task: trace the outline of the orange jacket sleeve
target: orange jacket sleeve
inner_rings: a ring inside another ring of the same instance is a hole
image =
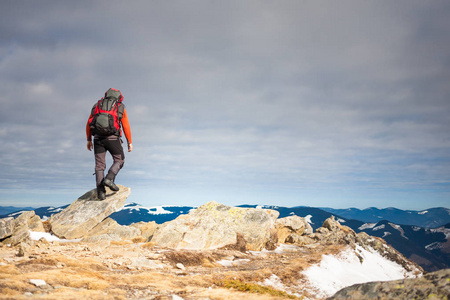
[[[86,127],[86,131],[87,141],[91,141],[92,140],[91,137],[91,130],[89,126],[89,121],[92,116],[93,115],[90,115],[87,122]]]
[[[126,138],[128,142],[128,144],[132,144],[131,131],[128,118],[126,109],[124,109],[123,117],[122,117],[121,121],[123,130]]]

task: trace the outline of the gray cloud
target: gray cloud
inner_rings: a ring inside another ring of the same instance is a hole
[[[2,155],[1,195],[6,202],[23,189],[31,188],[52,193],[52,201],[67,201],[68,189],[84,192],[92,183],[93,157],[85,148],[84,127],[92,104],[110,87],[120,88],[124,94],[132,128],[135,150],[129,154],[119,180],[134,188],[135,201],[142,203],[182,203],[197,204],[201,201],[219,199],[235,204],[263,201],[286,205],[375,206],[423,207],[423,199],[428,199],[427,206],[447,206],[450,179],[449,88],[449,43],[448,38],[450,5],[446,1],[424,2],[350,1],[337,2],[289,1],[276,2],[238,1],[214,2],[80,1],[38,2],[15,1],[2,3],[0,43],[0,83],[2,104],[0,137],[6,141]],[[55,200],[57,190],[66,196]]]

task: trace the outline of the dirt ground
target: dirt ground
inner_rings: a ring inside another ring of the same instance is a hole
[[[343,246],[314,244],[303,247],[283,245],[275,251],[247,252],[232,250],[189,251],[158,248],[151,244],[134,241],[91,243],[69,242],[50,242],[43,239],[14,247],[0,246],[0,299],[291,299],[315,299],[305,290],[307,283],[300,272],[312,264],[319,262],[322,255],[339,253]]]

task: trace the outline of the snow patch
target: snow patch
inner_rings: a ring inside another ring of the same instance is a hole
[[[405,236],[403,228],[399,225],[392,223],[388,223],[389,225],[400,232],[402,237],[406,239],[409,239]]]
[[[422,228],[417,226],[412,226],[412,230],[416,232],[420,230]]]
[[[435,232],[440,232],[444,234],[447,241],[448,239],[449,241],[450,235],[450,228],[440,227],[439,228],[431,229],[430,228],[430,232],[437,233]]]
[[[175,213],[164,209],[164,207],[162,206],[146,207],[139,205],[130,204],[126,204],[119,210],[129,210],[129,213],[132,213],[133,210],[137,210],[136,211],[143,209],[141,210],[147,210],[149,214],[157,215],[164,214],[171,214]]]
[[[31,240],[39,240],[42,238],[43,238],[50,242],[52,241],[65,242],[77,242],[82,240],[80,239],[75,239],[71,240],[61,239],[56,236],[46,232],[39,232],[29,231]]]
[[[389,232],[384,232],[383,237],[383,238],[389,235],[391,235],[391,233]]]
[[[308,215],[304,217],[305,221],[310,224],[313,224],[315,223],[312,223],[311,219],[312,217],[312,215]]]
[[[24,211],[20,211],[12,213],[8,215],[10,217],[17,216],[25,212],[27,212],[25,209]]]
[[[375,227],[376,223],[366,223],[362,225],[358,228],[361,231],[366,229],[370,229],[374,227]]]
[[[396,280],[410,277],[414,277],[413,272],[409,273],[400,265],[383,257],[379,253],[374,250],[368,251],[357,245],[355,251],[349,247],[337,255],[323,255],[320,264],[313,265],[301,273],[306,277],[310,287],[308,291],[314,294],[319,298],[325,298],[333,295],[340,289],[356,284],[374,281],[381,281]]]
[[[428,250],[433,250],[440,249],[442,248],[442,244],[439,242],[436,242],[432,243],[424,247]]]
[[[235,260],[225,260],[217,261],[217,263],[225,267],[229,267],[236,266],[249,262],[250,262],[250,259],[239,259]]]
[[[423,215],[429,212],[426,210],[424,211],[418,212],[418,214]]]
[[[379,226],[373,228],[373,231],[377,231],[385,228],[385,225],[383,224]]]

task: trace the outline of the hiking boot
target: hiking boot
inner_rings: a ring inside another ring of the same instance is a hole
[[[105,178],[103,182],[104,186],[110,187],[109,188],[113,191],[119,191],[119,187],[116,185],[115,184],[112,180]]]
[[[100,190],[101,191],[97,191],[97,195],[99,200],[101,201],[106,199],[106,194],[105,192]]]

